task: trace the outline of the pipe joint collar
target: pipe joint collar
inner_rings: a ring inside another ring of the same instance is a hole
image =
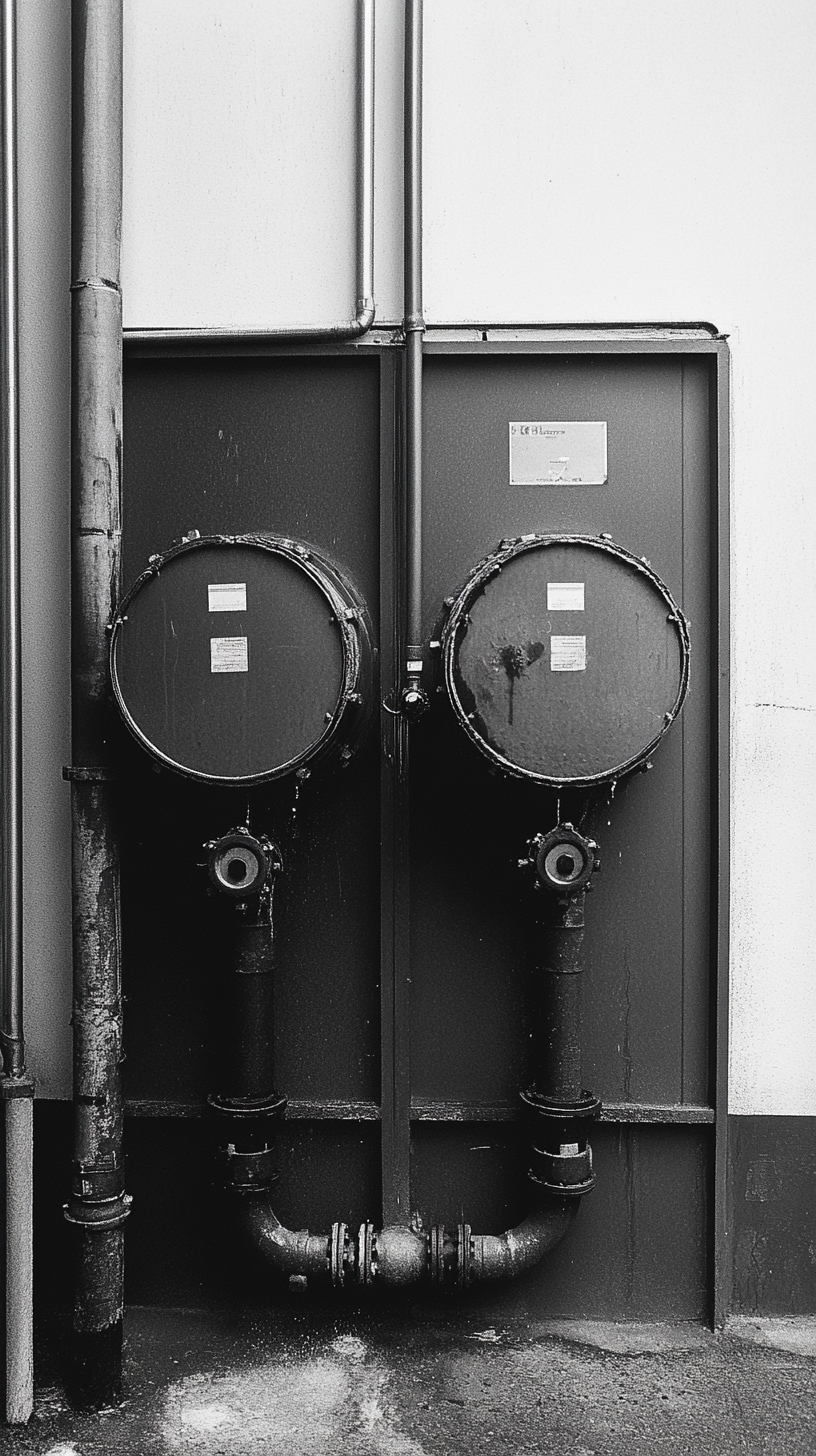
[[[238,1151],[233,1144],[228,1144],[224,1152],[226,1162],[228,1186],[238,1194],[248,1194],[264,1192],[275,1184],[279,1178],[279,1172],[275,1164],[275,1151],[268,1147],[250,1152]]]
[[[260,1098],[237,1097],[233,1098],[212,1093],[207,1097],[208,1105],[217,1113],[227,1117],[254,1120],[266,1118],[280,1119],[284,1117],[287,1105],[287,1097],[274,1091]]]
[[[107,1231],[121,1226],[130,1214],[133,1197],[123,1192],[116,1197],[96,1200],[92,1202],[82,1200],[72,1195],[68,1203],[62,1206],[64,1217],[67,1222],[89,1231]]]
[[[575,1144],[564,1144],[558,1154],[533,1146],[531,1150],[531,1165],[527,1175],[533,1183],[549,1192],[565,1197],[579,1197],[591,1191],[595,1186],[596,1180],[593,1173],[592,1152],[588,1143],[582,1150]]]
[[[598,1119],[602,1109],[601,1100],[590,1091],[583,1089],[579,1098],[574,1101],[561,1101],[538,1093],[534,1086],[520,1092],[520,1099],[526,1112],[534,1117],[552,1125],[554,1134],[559,1125]],[[563,1137],[561,1141],[570,1142],[573,1138]]]

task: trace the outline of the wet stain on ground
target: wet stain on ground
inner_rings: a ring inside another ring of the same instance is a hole
[[[207,1456],[487,1456],[505,1450],[517,1456],[661,1456],[705,1452],[798,1456],[816,1448],[816,1361],[800,1350],[764,1346],[728,1333],[716,1336],[698,1326],[627,1326],[558,1322],[485,1329],[421,1310],[408,1319],[360,1311],[338,1317],[319,1310],[220,1313],[131,1309],[127,1315],[125,1399],[118,1408],[95,1414],[76,1414],[68,1406],[60,1379],[65,1323],[51,1321],[40,1334],[37,1407],[28,1428],[3,1431],[4,1456],[163,1456],[167,1453]]]

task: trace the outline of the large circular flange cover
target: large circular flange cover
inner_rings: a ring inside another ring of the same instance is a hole
[[[367,613],[362,599],[337,567],[312,546],[276,536],[247,536],[189,538],[156,557],[128,593],[112,626],[110,658],[112,688],[126,723],[140,744],[159,762],[191,778],[219,784],[254,784],[278,779],[337,752],[347,759],[356,747],[372,702],[374,653]]]
[[[451,607],[442,632],[441,648],[445,687],[457,718],[478,749],[502,772],[550,786],[588,786],[617,779],[645,762],[680,710],[689,682],[689,626],[669,590],[647,562],[604,537],[532,535],[505,542],[475,568]]]

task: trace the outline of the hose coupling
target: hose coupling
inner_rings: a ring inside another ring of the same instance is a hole
[[[208,841],[204,847],[208,853],[207,867],[211,883],[216,890],[233,900],[244,901],[262,893],[282,867],[282,855],[276,843],[265,836],[255,836],[246,827],[238,826],[216,840]]]
[[[569,821],[557,825],[546,833],[535,835],[528,843],[526,857],[519,860],[519,867],[534,871],[536,887],[560,897],[569,898],[591,888],[591,877],[601,869],[599,847],[595,840],[583,836]]]

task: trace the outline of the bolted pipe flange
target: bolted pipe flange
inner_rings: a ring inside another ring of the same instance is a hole
[[[234,900],[244,900],[261,894],[271,877],[282,868],[282,858],[277,845],[265,836],[257,837],[244,827],[238,827],[205,845],[208,852],[207,866],[210,880],[216,890]]]
[[[445,1275],[444,1246],[444,1226],[437,1224],[430,1229],[428,1236],[428,1262],[429,1276],[432,1283],[441,1287],[444,1283]]]
[[[457,1286],[461,1289],[467,1288],[471,1282],[472,1274],[471,1268],[472,1258],[472,1227],[468,1224],[460,1224],[457,1229],[457,1249],[456,1278]]]
[[[349,1239],[348,1227],[345,1223],[335,1222],[332,1226],[330,1245],[330,1273],[333,1286],[343,1288],[347,1275],[353,1276],[355,1263],[355,1249],[353,1241]]]
[[[360,1285],[369,1286],[373,1284],[375,1273],[375,1231],[374,1224],[369,1221],[361,1224],[358,1235],[357,1262],[357,1278]]]
[[[584,836],[569,822],[563,822],[545,834],[536,835],[529,843],[527,859],[519,862],[521,866],[530,866],[535,872],[536,884],[546,891],[561,896],[572,896],[590,887],[591,877],[601,868],[597,842]]]

